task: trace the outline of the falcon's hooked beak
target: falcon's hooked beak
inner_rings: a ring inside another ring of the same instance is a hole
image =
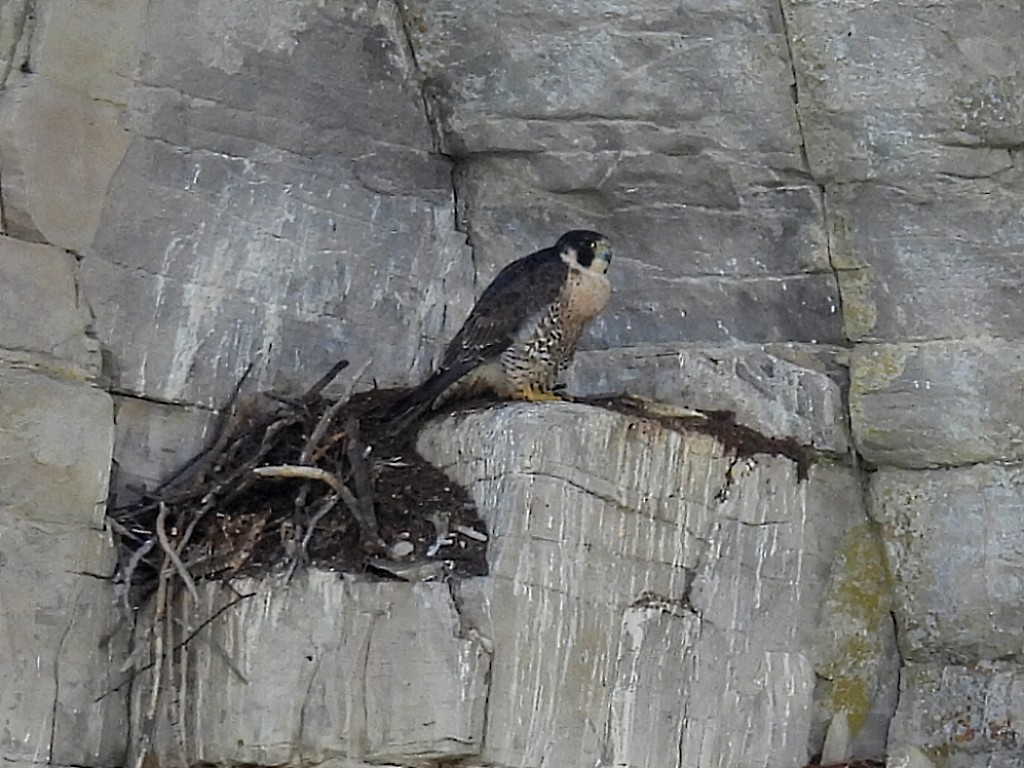
[[[590,266],[591,271],[597,272],[602,274],[606,272],[612,259],[613,253],[610,242],[606,239],[602,238],[594,243],[592,247],[594,258]]]

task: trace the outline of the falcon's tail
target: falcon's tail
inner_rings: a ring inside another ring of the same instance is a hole
[[[447,389],[458,381],[467,371],[469,367],[453,366],[436,372],[390,407],[386,416],[394,432],[402,431],[421,419],[431,409],[435,402]]]

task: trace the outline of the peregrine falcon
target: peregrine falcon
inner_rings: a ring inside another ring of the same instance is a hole
[[[447,347],[439,368],[392,409],[392,418],[406,423],[440,402],[491,392],[501,398],[536,401],[560,399],[552,392],[560,374],[568,367],[585,326],[606,306],[611,294],[611,286],[605,274],[613,254],[608,238],[594,231],[572,230],[561,236],[555,245],[516,260],[502,269],[481,295],[461,329]]]

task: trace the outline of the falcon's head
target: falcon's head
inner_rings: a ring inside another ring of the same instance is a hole
[[[561,236],[557,242],[555,248],[560,258],[572,265],[577,265],[581,268],[602,274],[606,271],[612,258],[612,250],[609,240],[602,234],[587,230],[572,230]]]

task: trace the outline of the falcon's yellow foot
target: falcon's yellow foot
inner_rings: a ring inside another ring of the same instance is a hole
[[[532,402],[564,401],[566,399],[552,392],[547,391],[534,387],[530,387],[516,392],[513,396],[515,400],[520,400]]]

